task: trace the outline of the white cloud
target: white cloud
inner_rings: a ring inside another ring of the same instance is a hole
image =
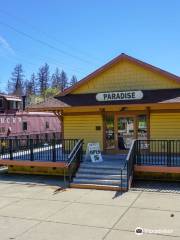
[[[8,42],[4,37],[0,36],[0,47],[6,50],[12,54],[15,54],[15,52]]]

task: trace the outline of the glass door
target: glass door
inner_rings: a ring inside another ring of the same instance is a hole
[[[115,149],[115,134],[114,119],[114,114],[107,114],[105,118],[106,127],[105,128],[105,138],[106,150],[111,150]]]
[[[117,122],[117,144],[118,150],[128,150],[130,148],[132,141],[135,137],[135,121],[134,117],[123,117],[119,116]]]

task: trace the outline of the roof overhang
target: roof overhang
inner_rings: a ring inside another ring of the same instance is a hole
[[[89,109],[92,108],[103,108],[115,106],[124,107],[137,107],[142,106],[146,107],[151,106],[175,106],[176,105],[180,106],[180,89],[163,89],[159,90],[142,90],[143,95],[143,99],[131,100],[126,100],[108,101],[102,102],[104,101],[98,101],[96,98],[97,93],[83,94],[69,94],[65,96],[51,99],[45,101],[45,102],[35,105],[30,106],[26,109],[29,111],[58,111],[70,109],[85,108]]]

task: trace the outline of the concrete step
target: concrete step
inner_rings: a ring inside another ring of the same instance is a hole
[[[104,174],[88,173],[82,173],[78,172],[76,175],[76,178],[87,178],[98,179],[96,178],[101,179],[108,179],[117,180],[121,179],[121,177],[120,173],[119,175],[117,174]],[[125,174],[123,175],[122,176],[124,178],[126,178],[126,174]]]
[[[113,191],[127,191],[127,188],[126,187],[122,187],[122,188],[119,186],[103,185],[102,183],[101,185],[95,184],[85,184],[71,183],[70,186],[72,188],[88,189],[104,190]]]
[[[117,161],[121,160],[125,160],[127,158],[127,154],[120,154],[116,155],[112,155],[114,156],[110,155],[102,155],[103,161],[104,161],[107,162],[105,161],[111,162],[111,160],[116,161],[117,159]],[[91,161],[90,157],[89,156],[86,160],[86,156],[84,154],[83,159],[85,161]]]
[[[120,186],[121,184],[121,180],[117,180],[105,179],[100,179],[96,178],[98,179],[81,178],[76,178],[76,176],[73,180],[73,183],[84,184],[93,184],[102,185],[100,184],[105,185]],[[126,186],[127,185],[126,183],[126,179],[123,179],[122,185]]]
[[[104,174],[111,175],[117,175],[121,173],[120,169],[114,169],[116,170],[112,169],[105,169],[101,168],[103,169],[99,168],[101,169],[91,168],[89,168],[81,167],[81,165],[78,171],[78,173],[82,173],[83,175],[83,173],[92,174],[90,173],[95,174],[102,174],[106,175]],[[127,170],[123,170],[123,174],[126,174],[127,172]]]
[[[101,163],[98,164],[96,163],[82,162],[80,167],[82,168],[95,169],[101,169],[116,170],[120,169],[125,165],[123,164],[118,165],[112,164],[107,164],[103,163],[99,164]]]

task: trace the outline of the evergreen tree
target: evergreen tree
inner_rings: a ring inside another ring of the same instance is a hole
[[[61,83],[61,79],[60,72],[58,68],[57,67],[54,74],[53,72],[51,79],[52,83],[51,87],[54,88],[59,88],[57,89],[61,90],[61,85],[62,87]]]
[[[59,90],[64,91],[64,89],[68,87],[68,81],[67,74],[62,70],[60,74],[60,75],[61,89]]]
[[[49,66],[46,62],[42,67],[39,68],[38,77],[39,92],[41,96],[42,95],[45,99],[45,92],[47,89],[49,85],[50,76],[49,71]]]
[[[14,69],[12,73],[11,80],[8,81],[8,93],[10,93],[18,96],[22,96],[24,93],[24,76],[22,66],[21,64],[17,64]]]
[[[28,96],[37,94],[36,93],[36,77],[34,73],[31,75],[31,77],[29,81],[27,79],[26,84],[26,95]]]
[[[70,81],[70,86],[72,86],[77,83],[77,79],[75,75],[73,75]]]

